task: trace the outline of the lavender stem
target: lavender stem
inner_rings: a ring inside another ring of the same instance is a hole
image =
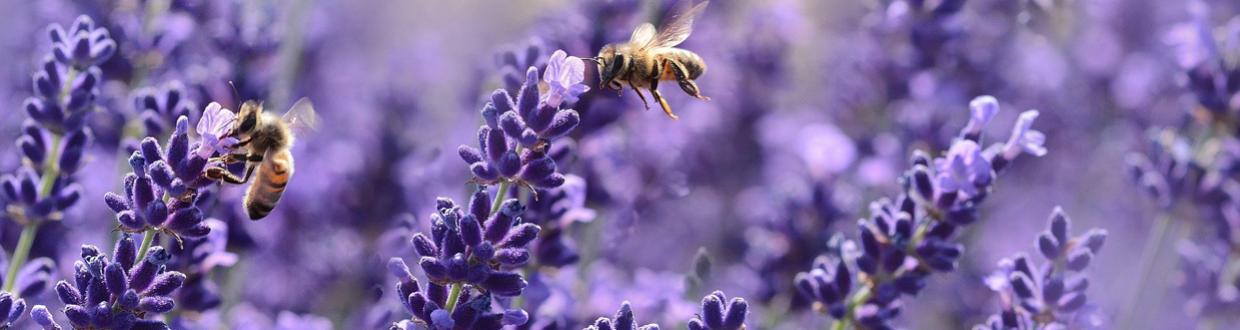
[[[1171,220],[1171,215],[1164,211],[1156,220],[1155,228],[1151,232],[1146,242],[1152,242],[1152,244],[1147,244],[1142,252],[1139,264],[1139,276],[1129,292],[1130,297],[1127,300],[1126,306],[1120,312],[1117,318],[1121,329],[1126,328],[1133,323],[1136,309],[1139,307],[1141,293],[1148,291],[1143,289],[1151,274],[1157,255],[1162,251],[1170,231],[1168,230]]]
[[[138,251],[136,260],[140,261],[145,259],[149,250],[153,243],[156,231],[157,230],[153,228],[147,230],[144,234],[143,240],[140,246]]]

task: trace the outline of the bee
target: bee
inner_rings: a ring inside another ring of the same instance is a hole
[[[658,90],[659,81],[675,80],[683,91],[692,96],[701,100],[711,99],[702,95],[694,80],[706,72],[706,64],[700,56],[691,51],[675,47],[688,38],[692,31],[693,20],[706,8],[708,0],[692,6],[692,0],[682,0],[668,20],[657,31],[652,23],[644,23],[635,29],[627,43],[615,43],[604,46],[599,52],[597,57],[587,59],[597,63],[600,76],[600,88],[611,87],[622,92],[626,83],[634,90],[649,111],[650,107],[641,89],[648,89],[655,100],[659,103],[666,115],[673,119],[678,119]]]
[[[314,129],[317,124],[317,116],[309,99],[303,98],[298,101],[281,117],[264,110],[262,104],[252,100],[242,104],[229,135],[239,141],[234,147],[237,152],[220,157],[224,164],[246,162],[245,177],[238,177],[230,172],[224,167],[214,167],[207,170],[207,177],[234,184],[245,184],[253,176],[257,179],[248,186],[243,200],[243,204],[251,220],[260,220],[271,212],[279,201],[294,173],[294,160],[291,151],[295,138],[295,129]]]

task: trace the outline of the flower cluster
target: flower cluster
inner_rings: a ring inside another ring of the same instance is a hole
[[[442,329],[471,324],[478,328],[489,328],[493,325],[520,325],[529,319],[521,309],[512,309],[502,313],[490,314],[492,296],[509,297],[521,295],[527,284],[522,275],[511,270],[529,263],[531,256],[526,246],[539,236],[540,226],[530,223],[523,223],[521,217],[524,207],[515,199],[508,199],[495,206],[490,195],[483,186],[472,197],[466,211],[450,199],[440,198],[437,202],[437,213],[431,214],[432,228],[430,237],[420,232],[412,236],[412,246],[420,258],[418,264],[430,282],[423,294],[402,258],[394,258],[389,261],[389,271],[402,280],[396,287],[404,307],[421,322]],[[447,287],[452,286],[450,295]]]
[[[650,324],[638,326],[636,319],[629,301],[624,301],[620,308],[612,318],[602,317],[598,318],[591,324],[584,329],[587,330],[658,330],[661,328],[656,324]]]
[[[921,152],[914,152],[911,168],[900,178],[905,190],[894,199],[882,198],[870,204],[870,217],[858,221],[858,242],[847,244],[848,248],[820,259],[812,271],[798,274],[795,282],[798,290],[818,307],[842,322],[878,329],[889,328],[888,322],[899,314],[902,304],[899,299],[902,295],[915,295],[923,289],[930,273],[953,271],[964,249],[961,244],[953,242],[960,228],[978,220],[978,207],[993,187],[997,174],[1019,155],[1026,152],[1039,156],[1045,153],[1042,134],[1030,128],[1038,113],[1030,110],[1021,114],[1008,141],[982,151],[980,135],[974,133],[990,119],[998,106],[992,97],[979,97],[971,104],[972,120],[944,156],[933,159]]]
[[[199,204],[208,199],[206,190],[200,192],[199,188],[212,183],[212,179],[204,175],[211,160],[210,153],[191,152],[191,144],[188,132],[188,118],[180,117],[166,147],[162,147],[154,137],[148,137],[142,140],[139,150],[134,152],[128,160],[133,171],[125,175],[124,183],[124,196],[110,192],[104,195],[105,202],[115,213],[121,230],[132,233],[144,232],[150,230],[163,232],[174,236],[201,237],[206,235],[211,229],[203,223],[204,217]]]
[[[145,132],[144,136],[162,136],[175,126],[176,121],[181,117],[190,117],[192,109],[196,109],[196,104],[188,98],[185,88],[180,81],[173,80],[158,88],[147,87],[138,89],[133,92],[133,98],[134,108]]]
[[[574,99],[585,90],[582,84],[584,66],[578,58],[564,56],[562,50],[553,56],[544,77],[551,88],[547,94],[540,96],[538,70],[535,66],[528,68],[524,82],[515,99],[504,89],[495,90],[481,112],[486,124],[479,129],[479,148],[462,145],[458,150],[460,156],[469,166],[476,182],[485,184],[516,183],[529,188],[554,188],[564,183],[565,177],[557,171],[556,163],[547,153],[553,140],[568,135],[578,124],[581,118],[575,110],[561,108],[566,102]]]
[[[1070,237],[1070,220],[1058,206],[1051,214],[1047,230],[1039,235],[1037,241],[1038,250],[1046,262],[1039,266],[1023,254],[1010,259],[1004,259],[999,262],[1000,270],[987,278],[986,284],[999,294],[1004,307],[1002,312],[989,318],[985,324],[976,326],[974,330],[1081,328],[1085,326],[1096,327],[1098,324],[1082,324],[1077,315],[1087,303],[1085,290],[1089,287],[1089,280],[1083,273],[1103,245],[1107,234],[1106,230],[1092,229],[1077,237]]]
[[[75,329],[164,329],[168,327],[162,320],[147,319],[149,315],[170,312],[176,305],[171,295],[185,282],[185,274],[166,270],[165,264],[172,256],[160,246],[151,247],[141,259],[139,248],[130,236],[125,234],[118,240],[111,259],[93,245],[83,245],[81,259],[74,263],[74,283],[62,280],[56,284],[56,291],[61,302],[65,304],[63,313]],[[45,328],[60,328],[47,313],[46,306],[35,306],[32,317]]]
[[[748,303],[742,298],[736,297],[729,301],[722,291],[716,291],[703,298],[701,306],[701,313],[689,321],[687,327],[690,330],[740,330],[745,328],[745,320],[748,313]]]

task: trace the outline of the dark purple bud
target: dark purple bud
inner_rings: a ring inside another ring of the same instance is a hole
[[[508,149],[507,140],[504,134],[501,130],[491,130],[484,127],[485,140],[485,144],[483,148],[487,155],[490,162],[495,163],[499,162],[504,155],[509,151]]]
[[[470,165],[470,169],[471,173],[480,180],[485,181],[492,181],[497,180],[500,176],[499,171],[488,163],[484,162],[478,162]]]
[[[503,248],[495,252],[495,258],[503,265],[510,267],[516,267],[525,265],[530,260],[530,254],[527,248]]]
[[[92,320],[90,313],[87,308],[81,305],[67,305],[64,309],[64,314],[76,328],[88,328]]]
[[[556,113],[551,123],[546,130],[541,133],[542,138],[550,140],[566,135],[572,131],[580,122],[580,115],[574,110],[565,110]]]
[[[723,325],[722,329],[736,330],[741,329],[744,325],[748,310],[748,303],[742,298],[734,298],[730,303],[726,314],[723,321]]]
[[[480,224],[476,217],[472,214],[468,214],[460,220],[460,226],[461,236],[466,246],[473,247],[482,242],[482,229]]]
[[[60,326],[55,323],[51,314],[45,305],[35,305],[31,311],[31,318],[41,327],[46,330],[59,330]]]
[[[520,139],[524,130],[526,129],[526,124],[516,112],[506,112],[499,117],[499,127],[511,138],[516,139]]]
[[[706,326],[704,325],[700,319],[694,318],[688,322],[687,327],[688,330],[707,330]]]
[[[153,297],[145,297],[141,298],[138,307],[142,310],[151,313],[165,313],[171,311],[175,306],[173,299],[169,297],[159,296]]]
[[[538,225],[531,223],[524,223],[515,227],[507,237],[497,245],[500,247],[524,247],[532,241],[537,238],[541,229]]]
[[[533,181],[531,183],[534,187],[545,189],[552,189],[562,186],[566,181],[566,177],[559,173],[554,173],[551,175],[546,177],[539,180]]]
[[[505,272],[494,272],[484,281],[479,285],[483,288],[499,296],[519,296],[527,284],[525,280],[518,274]]]
[[[460,281],[465,279],[468,274],[468,270],[469,264],[463,253],[458,253],[453,255],[450,259],[448,259],[446,264],[449,278],[454,281]]]
[[[549,157],[543,157],[534,160],[525,165],[521,172],[521,178],[530,181],[540,180],[554,174],[556,170],[556,165],[553,159]]]
[[[43,163],[46,152],[43,146],[37,144],[34,139],[29,136],[22,136],[17,139],[17,144],[23,154],[31,163],[38,164]]]
[[[501,114],[505,112],[510,111],[514,109],[514,105],[512,100],[507,91],[502,89],[496,89],[491,95],[491,102],[494,106],[497,111]]]
[[[1049,233],[1043,233],[1038,236],[1038,248],[1040,253],[1048,260],[1054,260],[1058,258],[1061,251],[1059,241]]]
[[[59,299],[63,303],[67,305],[80,305],[85,304],[81,294],[77,289],[67,282],[62,280],[58,282],[55,288]]]
[[[432,281],[442,281],[447,279],[448,275],[448,270],[446,266],[436,258],[423,256],[418,263],[426,275]]]
[[[525,117],[526,116],[537,107],[539,101],[538,80],[538,69],[535,67],[528,67],[526,75],[526,80],[518,96],[517,105],[517,109],[521,116]]]
[[[147,137],[141,141],[140,147],[142,156],[147,166],[161,160],[163,156],[163,152],[157,140],[152,137]]]
[[[490,195],[487,191],[485,186],[481,186],[475,191],[470,200],[469,206],[470,212],[475,218],[477,220],[487,219],[490,214],[492,203]]]
[[[134,268],[134,262],[137,257],[138,259],[138,252],[134,247],[134,238],[127,233],[122,233],[117,241],[117,246],[113,247],[112,256],[115,260],[115,262],[120,263],[120,268],[125,269],[129,269]]]
[[[1100,229],[1090,229],[1084,236],[1084,245],[1088,247],[1091,252],[1096,254],[1101,248],[1103,246],[1108,233],[1106,230]]]
[[[1016,294],[1023,299],[1028,299],[1034,297],[1034,293],[1032,285],[1033,282],[1023,273],[1012,273],[1009,278],[1010,285]]]
[[[145,290],[155,277],[160,267],[170,259],[170,255],[166,250],[159,246],[153,246],[148,251],[147,257],[130,271],[130,287],[138,291]]]
[[[542,132],[546,131],[553,121],[558,110],[557,108],[548,105],[544,105],[539,107],[528,116],[526,124],[533,130],[537,132]]]
[[[195,207],[190,207],[177,210],[171,216],[165,227],[178,232],[194,227],[203,221],[203,216],[200,210]]]
[[[145,213],[145,217],[148,223],[152,226],[160,226],[168,217],[168,209],[165,203],[161,200],[156,200],[149,204]]]
[[[138,217],[135,212],[130,210],[126,210],[116,214],[116,219],[121,225],[127,229],[136,231],[144,229],[146,225],[142,218]]]
[[[1060,207],[1056,207],[1053,211],[1051,215],[1049,232],[1053,235],[1057,242],[1068,242],[1068,234],[1070,226],[1070,221],[1068,217]]]
[[[481,151],[476,148],[470,146],[464,145],[458,146],[458,153],[461,159],[468,165],[470,165],[484,161],[483,160]]]
[[[724,307],[723,303],[718,296],[712,294],[704,297],[701,303],[702,307],[702,311],[701,316],[706,326],[712,329],[719,329],[723,327],[724,313]]]
[[[502,156],[495,165],[498,170],[500,175],[504,177],[515,177],[521,169],[521,160],[515,151],[508,151],[502,155]]]
[[[1053,304],[1064,294],[1065,288],[1062,278],[1058,277],[1052,277],[1043,283],[1042,292],[1042,299],[1049,304]]]
[[[126,291],[119,299],[118,302],[122,308],[131,309],[137,308],[140,302],[140,298],[136,291],[131,289]]]
[[[162,273],[153,281],[149,288],[143,292],[143,296],[169,296],[173,291],[182,286],[185,280],[186,276],[178,271]]]
[[[128,288],[128,279],[121,264],[114,262],[107,265],[104,272],[104,279],[108,290],[113,297],[120,297]]]
[[[1066,265],[1068,269],[1075,271],[1082,271],[1089,265],[1092,259],[1093,255],[1088,249],[1073,249],[1070,255],[1068,256]]]
[[[417,252],[419,256],[428,256],[433,257],[438,255],[437,249],[434,243],[422,233],[418,233],[413,236],[412,241],[414,248],[415,252]]]

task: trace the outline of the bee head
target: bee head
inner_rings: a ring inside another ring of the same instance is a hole
[[[600,88],[610,85],[616,77],[618,77],[629,65],[630,58],[624,54],[617,51],[615,46],[611,45],[607,45],[601,49],[599,55],[591,60],[597,63],[600,80],[599,84]]]
[[[261,104],[251,100],[243,103],[235,120],[232,135],[246,135],[252,133],[258,126],[262,114],[263,108]]]

